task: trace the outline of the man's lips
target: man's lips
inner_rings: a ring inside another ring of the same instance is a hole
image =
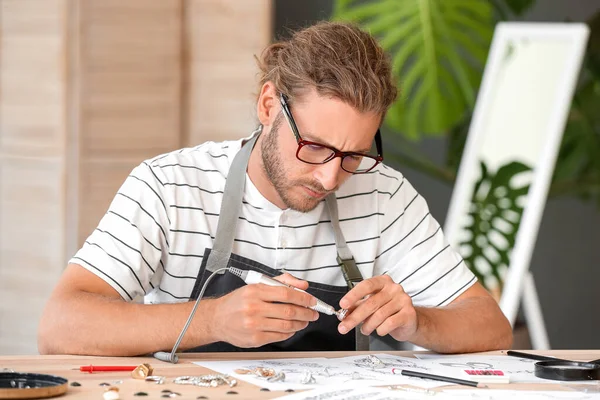
[[[323,198],[329,193],[327,192],[321,192],[315,191],[305,186],[303,186],[304,190],[312,197],[319,199]]]

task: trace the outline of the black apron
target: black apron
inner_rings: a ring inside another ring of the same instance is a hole
[[[234,267],[244,270],[254,270],[272,277],[282,274],[279,271],[252,260],[232,253],[235,229],[241,209],[247,166],[250,154],[260,132],[259,130],[248,142],[244,144],[232,162],[225,186],[217,230],[212,249],[206,249],[200,270],[189,300],[196,300],[202,287],[211,274],[221,268]],[[342,336],[337,329],[339,322],[336,316],[321,313],[318,320],[309,323],[307,327],[285,341],[268,344],[257,348],[240,348],[225,342],[218,342],[198,347],[187,351],[194,352],[264,351],[345,351],[359,349],[368,349],[368,338],[362,335],[357,330]],[[341,270],[348,286],[333,286],[309,281],[308,293],[337,308],[341,299],[362,278],[340,229],[337,208],[337,201],[334,194],[330,194],[326,199],[336,243]],[[219,297],[246,285],[240,278],[228,272],[213,277],[202,297]]]
[[[337,329],[339,321],[335,315],[328,315],[320,313],[317,321],[310,322],[306,328],[298,332],[285,341],[272,343],[257,348],[240,348],[225,342],[218,342],[195,348],[189,351],[196,352],[262,351],[347,351],[355,349],[355,338],[353,334],[341,335]],[[204,294],[203,298],[218,297],[246,285],[240,278],[227,272],[212,279]],[[348,290],[347,286],[333,286],[309,281],[308,293],[335,307]],[[272,277],[282,274],[279,271],[247,258],[232,254],[228,266],[246,270],[253,270]],[[206,269],[206,262],[203,262],[191,295],[189,300],[196,300],[201,288],[210,274]],[[211,249],[205,249],[204,260],[208,258]],[[196,318],[202,318],[199,314]]]

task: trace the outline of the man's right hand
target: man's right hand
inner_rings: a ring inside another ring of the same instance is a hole
[[[250,284],[236,290],[220,298],[214,300],[214,314],[212,332],[214,338],[242,348],[251,348],[288,339],[297,332],[307,327],[309,322],[318,320],[318,312],[312,310],[307,307],[316,305],[316,299],[308,293],[298,291],[288,287],[270,286],[262,284]],[[297,280],[287,273],[275,279],[302,289],[306,289],[307,285],[304,281]]]

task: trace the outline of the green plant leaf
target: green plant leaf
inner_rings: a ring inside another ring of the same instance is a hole
[[[459,250],[469,268],[473,271],[483,285],[490,289],[497,284],[502,289],[504,270],[510,265],[510,253],[514,246],[523,211],[521,204],[523,196],[527,195],[530,185],[516,186],[513,180],[521,174],[531,171],[531,167],[519,162],[511,162],[501,167],[495,172],[490,172],[484,162],[480,162],[481,177],[474,185],[469,214],[471,221],[463,228],[466,234],[467,239],[461,242]]]
[[[416,139],[424,135],[442,135],[462,120],[472,109],[492,36],[494,25],[492,7],[488,2],[468,0],[336,0],[333,19],[355,22],[378,38],[382,46],[391,56],[395,78],[399,85],[401,96],[388,112],[386,122],[389,127],[411,139]]]
[[[504,1],[508,7],[515,15],[520,16],[526,11],[534,4],[535,0],[504,0]]]

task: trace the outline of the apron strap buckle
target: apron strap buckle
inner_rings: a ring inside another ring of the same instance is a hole
[[[357,266],[353,257],[346,259],[342,259],[338,253],[337,257],[337,261],[340,266],[345,280],[350,290],[357,284],[363,280],[363,278]]]

